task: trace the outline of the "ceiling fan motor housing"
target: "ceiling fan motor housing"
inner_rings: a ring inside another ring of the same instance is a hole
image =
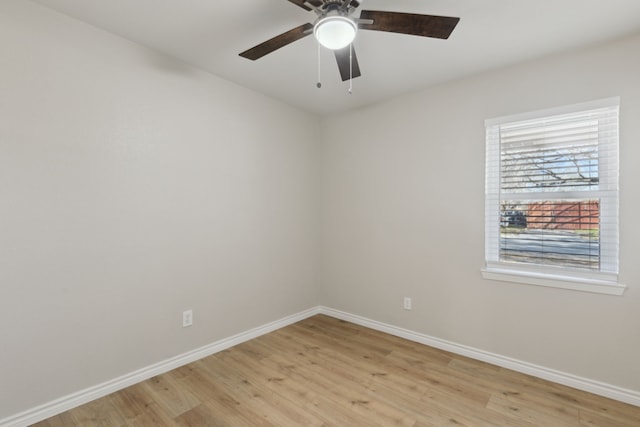
[[[324,0],[322,6],[319,7],[322,9],[328,11],[339,8],[344,4],[344,0]]]

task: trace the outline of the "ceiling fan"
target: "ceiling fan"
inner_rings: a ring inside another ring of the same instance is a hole
[[[361,4],[356,0],[287,0],[308,11],[316,12],[317,18],[314,24],[308,23],[304,24],[277,36],[239,54],[243,57],[252,60],[256,60],[276,50],[305,37],[313,33],[320,44],[334,51],[342,81],[361,76],[359,65],[351,44],[359,29],[390,32],[442,39],[447,39],[453,31],[460,18],[394,12],[362,10],[359,17],[352,16]]]

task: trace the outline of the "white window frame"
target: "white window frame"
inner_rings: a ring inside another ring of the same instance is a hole
[[[608,143],[612,149],[598,158],[602,168],[614,168],[614,173],[600,183],[606,200],[601,203],[602,215],[613,219],[613,224],[601,229],[600,240],[602,254],[608,260],[602,263],[599,271],[582,270],[522,263],[502,262],[499,258],[500,224],[500,166],[501,162],[500,137],[500,126],[525,121],[607,108],[619,110],[620,97],[615,97],[596,101],[502,117],[486,120],[485,219],[485,265],[482,269],[482,275],[485,279],[614,295],[623,295],[626,286],[618,282],[618,266],[619,224],[618,206],[619,190],[618,186],[619,158],[618,123],[615,124],[615,134]],[[604,139],[599,139],[599,147]]]

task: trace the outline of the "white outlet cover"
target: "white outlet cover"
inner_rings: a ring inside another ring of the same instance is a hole
[[[192,326],[193,322],[193,311],[191,310],[187,310],[183,312],[183,316],[182,318],[183,320],[182,324],[183,328],[186,327]]]

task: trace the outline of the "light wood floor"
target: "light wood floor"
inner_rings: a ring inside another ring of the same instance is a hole
[[[325,316],[319,315],[263,336],[77,408],[38,424],[44,426],[381,426],[640,426],[640,408],[614,401],[418,344]]]

